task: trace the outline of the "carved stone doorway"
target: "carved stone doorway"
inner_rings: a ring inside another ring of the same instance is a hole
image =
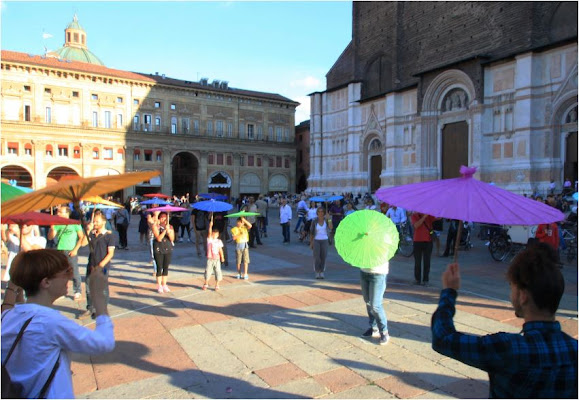
[[[370,159],[370,193],[374,193],[378,189],[380,188],[381,184],[381,179],[380,177],[382,169],[382,155],[373,155]]]
[[[198,189],[197,181],[198,169],[198,161],[192,154],[185,152],[181,152],[174,156],[172,163],[172,194],[180,197],[189,193],[191,199],[197,193]]]
[[[442,179],[455,178],[460,176],[459,170],[461,165],[468,166],[468,156],[469,152],[468,135],[468,125],[465,120],[460,122],[446,124],[442,130],[442,146],[441,150]]]
[[[578,151],[577,132],[570,132],[566,138],[566,146],[564,166],[564,180],[569,179],[573,186],[578,179]]]

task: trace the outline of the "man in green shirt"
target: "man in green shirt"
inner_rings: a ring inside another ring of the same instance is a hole
[[[78,266],[78,251],[81,246],[84,246],[88,243],[85,238],[81,225],[73,224],[75,225],[55,225],[50,228],[48,235],[48,240],[57,238],[57,250],[63,252],[67,257],[71,266],[73,267],[73,281],[74,299],[79,300],[81,296],[81,278]],[[71,209],[67,206],[62,206],[58,209],[57,216],[64,218],[70,218]]]

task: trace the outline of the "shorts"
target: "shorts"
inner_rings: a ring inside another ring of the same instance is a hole
[[[249,264],[250,263],[249,250],[246,246],[246,248],[242,250],[236,250],[236,257],[237,265],[239,265],[243,263],[241,262]]]

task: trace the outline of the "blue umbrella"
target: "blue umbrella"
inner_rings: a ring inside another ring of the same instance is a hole
[[[223,200],[226,200],[228,197],[225,195],[223,195],[215,193],[202,193],[198,195],[198,196],[205,199]]]
[[[221,212],[230,210],[234,207],[231,204],[216,200],[212,199],[211,200],[203,201],[195,203],[191,206],[192,208],[204,211],[211,212]]]
[[[575,192],[572,196],[573,200],[578,201],[578,192]]]
[[[165,200],[158,198],[157,199],[156,197],[149,200],[144,201],[140,202],[140,204],[153,205],[151,204],[164,205],[171,205],[171,203]]]
[[[309,199],[310,201],[319,202],[328,202],[332,201],[339,200],[343,199],[343,196],[339,195],[319,195],[321,196],[316,196],[312,197]]]

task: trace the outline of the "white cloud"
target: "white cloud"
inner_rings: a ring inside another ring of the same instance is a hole
[[[310,119],[310,100],[309,96],[298,96],[292,99],[300,103],[300,106],[296,107],[295,120],[295,124],[297,125],[302,122]]]
[[[293,87],[300,87],[308,89],[312,89],[316,88],[320,86],[320,80],[314,77],[310,76],[309,76],[302,79],[295,80],[291,82],[290,81],[290,86]]]

